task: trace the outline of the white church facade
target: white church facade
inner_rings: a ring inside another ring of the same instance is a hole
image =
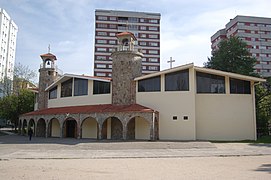
[[[44,84],[44,88],[40,90],[39,103],[44,103],[35,111],[20,116],[19,124],[22,134],[26,132],[28,128],[32,128],[36,136],[65,138],[63,137],[86,138],[101,140],[103,139],[124,140],[248,140],[256,140],[255,84],[266,81],[264,79],[199,67],[189,64],[142,76],[139,71],[143,54],[134,48],[133,43],[136,39],[131,33],[126,32],[118,34],[119,47],[112,55],[112,78],[106,78],[69,74],[58,76],[55,72],[54,66],[46,67],[45,64],[49,61],[53,66],[57,57],[49,53],[42,56],[44,66],[40,70],[40,75],[45,77],[52,76],[51,81]],[[40,77],[40,84],[44,81]],[[42,75],[42,71],[47,72]]]

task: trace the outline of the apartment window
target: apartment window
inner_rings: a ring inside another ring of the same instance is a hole
[[[134,17],[129,17],[128,20],[130,22],[137,23],[138,22],[138,18]]]
[[[97,43],[100,44],[106,44],[107,42],[107,40],[99,40],[101,39],[97,40]]]
[[[156,27],[150,26],[149,29],[151,31],[158,31],[158,27]]]
[[[158,35],[154,34],[149,34],[149,38],[153,39],[157,39],[158,37]]]
[[[96,59],[99,60],[106,60],[106,56],[96,56]]]
[[[138,26],[136,25],[129,25],[128,28],[130,30],[138,30]]]
[[[116,41],[114,40],[109,40],[109,44],[116,44]]]
[[[155,77],[149,78],[148,79],[140,80],[138,82],[138,92],[156,92],[161,91],[161,77],[159,76]]]
[[[146,38],[146,34],[140,34],[141,39],[142,38]]]
[[[145,62],[146,62],[146,58],[142,58],[142,61]]]
[[[97,48],[97,51],[102,52],[106,52],[108,50],[105,48]]]
[[[109,36],[116,36],[116,34],[114,33],[109,33]]]
[[[100,20],[107,20],[107,17],[105,16],[98,16],[97,19]]]
[[[158,51],[156,50],[149,50],[149,54],[158,54]]]
[[[96,73],[96,77],[97,76],[103,77],[107,75],[104,73]]]
[[[110,24],[109,27],[111,29],[116,29],[118,27],[114,24]]]
[[[197,93],[225,93],[225,77],[211,74],[204,73],[198,72],[196,72],[197,88]]]
[[[244,25],[246,24],[242,22],[238,22],[237,25]]]
[[[266,49],[266,46],[259,46],[259,49]]]
[[[146,66],[142,66],[142,69],[145,70],[146,70]]]
[[[115,49],[116,48],[109,48],[109,52],[113,52]]]
[[[93,94],[109,94],[110,92],[110,82],[96,81],[94,79],[93,84],[94,82],[93,87]]]
[[[150,18],[149,23],[158,23],[158,20],[156,19],[151,19]]]
[[[140,30],[146,30],[147,29],[146,26],[140,26]]]
[[[240,29],[239,28],[238,33],[245,33],[245,30]]]
[[[165,91],[188,91],[189,89],[189,70],[182,70],[184,71],[179,71],[171,73],[165,75]]]
[[[260,57],[267,57],[267,54],[259,54]]]
[[[61,84],[61,97],[68,97],[72,96],[72,88],[73,78],[70,79],[62,83]]]
[[[248,81],[242,80],[231,78],[230,79],[230,93],[233,94],[251,94],[250,82]]]
[[[112,21],[116,21],[118,19],[115,17],[110,17],[109,20]]]
[[[144,46],[148,45],[145,43],[147,42],[141,42],[143,41],[139,42],[139,45]]]
[[[158,62],[158,58],[149,58],[149,62]]]
[[[158,43],[156,42],[149,42],[150,47],[151,46],[153,46],[157,47],[158,45]]]
[[[57,97],[57,86],[53,88],[49,91],[49,99],[56,99]]]
[[[159,70],[158,66],[149,66],[149,68],[147,69],[155,71]]]
[[[105,24],[97,23],[97,27],[100,28],[107,28],[107,24]]]
[[[107,32],[103,32],[99,31],[97,33],[98,36],[107,36]]]
[[[89,80],[85,79],[74,78],[74,96],[78,96],[87,95],[88,93],[88,81]]]
[[[140,17],[140,22],[143,23],[145,22],[145,19],[141,18]]]
[[[144,49],[142,49],[142,53],[145,54],[146,52],[146,50]]]
[[[99,68],[106,68],[106,64],[96,64],[96,67]]]

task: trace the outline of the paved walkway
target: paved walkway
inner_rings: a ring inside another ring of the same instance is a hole
[[[187,157],[223,157],[246,156],[260,156],[271,155],[271,144],[261,144],[239,143],[213,143],[205,141],[192,141],[188,142],[168,141],[157,141],[153,142],[149,141],[133,141],[129,142],[117,141],[98,141],[86,139],[50,138],[40,138],[34,137],[32,141],[29,141],[27,136],[9,135],[4,136],[0,136],[0,160],[13,159],[97,159],[120,158],[164,158]]]

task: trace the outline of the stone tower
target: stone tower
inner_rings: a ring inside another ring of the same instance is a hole
[[[128,105],[136,103],[136,84],[133,79],[142,75],[141,61],[142,61],[143,54],[134,49],[136,38],[132,33],[128,32],[123,32],[118,34],[117,33],[118,43],[118,47],[115,52],[112,53],[112,104],[117,105]]]
[[[38,106],[38,110],[44,109],[48,107],[48,92],[45,91],[46,88],[55,81],[58,76],[57,69],[55,62],[57,60],[56,56],[50,53],[45,54],[41,55],[40,56],[42,60],[42,64],[40,65],[39,74],[39,87]]]

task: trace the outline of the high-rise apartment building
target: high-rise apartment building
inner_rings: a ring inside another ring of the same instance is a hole
[[[257,59],[257,63],[255,66],[255,71],[262,75],[264,77],[271,77],[271,18],[260,17],[244,16],[239,16],[239,15],[232,19],[227,23],[225,28],[218,31],[211,37],[211,41],[212,45],[211,44],[212,51],[216,50],[220,41],[226,39],[232,36],[236,36],[247,43],[251,54],[253,56]]]
[[[142,49],[144,56],[142,59],[142,74],[147,74],[155,72],[160,70],[160,13],[133,12],[129,11],[98,10],[95,10],[95,39],[94,62],[94,76],[102,76],[111,77],[112,69],[112,63],[111,54],[116,48],[117,43],[117,39],[116,34],[121,32],[128,31],[133,33],[137,39],[137,43],[138,48]]]
[[[10,17],[5,10],[0,8],[0,39],[1,43],[0,60],[0,79],[2,80],[5,76],[11,79],[13,78],[13,74],[15,58],[16,45],[16,41],[18,29],[17,25],[15,23]]]
[[[3,96],[3,84],[4,78],[8,78],[9,80],[13,80],[13,75],[15,58],[16,44],[16,40],[17,36],[18,28],[17,26],[4,9],[0,8],[0,49],[1,47],[0,54],[0,97]]]

